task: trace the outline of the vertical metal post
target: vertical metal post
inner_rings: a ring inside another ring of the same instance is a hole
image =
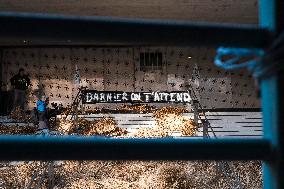
[[[209,137],[208,130],[209,123],[207,119],[205,119],[203,123],[203,138],[208,138]]]
[[[78,105],[76,105],[75,108],[75,126],[78,127],[78,113],[79,115],[78,110]]]
[[[197,126],[198,124],[198,116],[199,118],[198,109],[198,101],[195,99],[193,99],[192,102],[194,114],[194,121]]]
[[[263,113],[264,133],[264,137],[270,140],[274,153],[273,157],[268,162],[264,162],[263,166],[264,178],[264,189],[284,189],[284,157],[283,153],[284,147],[284,126],[283,122],[284,110],[284,93],[283,89],[284,85],[284,80],[283,71],[278,71],[276,74],[269,77],[261,80],[262,109]],[[259,23],[261,27],[268,29],[276,35],[283,29],[283,19],[282,15],[284,10],[282,0],[259,0]]]
[[[53,189],[54,187],[54,161],[52,161],[47,165],[48,167],[48,189]]]
[[[0,49],[0,101],[1,103],[4,102],[4,97],[3,93],[4,94],[2,90],[3,90],[2,87],[3,83],[4,85],[3,78],[3,73],[2,75],[3,67],[3,49]],[[4,112],[6,108],[6,107],[7,106],[3,107],[3,104],[0,109],[0,112],[1,114],[4,113]]]

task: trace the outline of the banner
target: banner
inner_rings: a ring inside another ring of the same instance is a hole
[[[190,103],[191,99],[190,95],[188,91],[166,92],[133,92],[111,91],[104,91],[88,90],[84,90],[86,91],[82,91],[82,98],[83,104],[107,103]]]

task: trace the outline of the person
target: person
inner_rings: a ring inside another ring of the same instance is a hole
[[[10,79],[11,84],[14,88],[14,93],[13,110],[17,109],[16,108],[16,107],[20,107],[23,111],[25,107],[26,94],[26,91],[28,88],[30,84],[30,80],[28,76],[26,75],[25,74],[25,70],[22,68],[20,68],[18,74],[17,74]]]
[[[38,99],[36,103],[37,108],[38,120],[38,130],[48,129],[48,125],[47,110],[48,101],[48,97],[44,96],[45,95],[41,95]]]

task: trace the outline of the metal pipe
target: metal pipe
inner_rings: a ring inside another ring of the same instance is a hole
[[[43,44],[55,42],[57,44],[78,44],[85,45],[89,44],[102,45],[142,45],[187,46],[195,45],[202,46],[224,46],[245,47],[264,48],[268,46],[272,37],[267,29],[261,29],[256,26],[248,25],[235,25],[200,23],[194,23],[186,21],[162,20],[130,19],[115,18],[109,17],[87,16],[70,16],[43,14],[6,12],[0,12],[0,19],[1,26],[0,31],[0,36],[9,39],[25,40],[33,44]]]
[[[1,150],[0,160],[93,160],[178,160],[239,160],[270,159],[271,153],[270,144],[268,140],[258,139],[194,139],[190,138],[178,139],[169,138],[157,139],[129,139],[115,138],[93,137],[86,137],[40,136],[0,136],[0,152]]]
[[[284,189],[284,139],[283,135],[284,131],[284,124],[283,117],[284,113],[283,109],[284,105],[284,88],[283,90],[284,82],[284,71],[279,70],[276,74],[265,78],[260,81],[261,86],[262,108],[263,110],[264,138],[271,141],[271,146],[274,152],[274,154],[269,161],[265,161],[263,165],[264,179],[264,189]],[[277,36],[284,28],[284,22],[283,18],[284,14],[284,4],[282,0],[259,0],[259,13],[260,27],[265,28],[269,30]],[[284,64],[283,57],[282,60],[276,60],[278,61],[282,61]]]

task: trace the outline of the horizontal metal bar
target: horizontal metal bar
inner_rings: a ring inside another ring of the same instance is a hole
[[[0,32],[0,37],[31,41],[35,44],[44,44],[56,41],[56,44],[70,42],[70,44],[79,44],[84,45],[88,44],[99,45],[153,45],[176,46],[189,46],[193,45],[216,46],[254,47],[259,48],[266,47],[270,44],[271,37],[270,33],[265,29],[261,29],[256,26],[241,25],[210,24],[206,23],[200,24],[183,21],[132,19],[128,19],[105,17],[97,17],[95,16],[89,17],[69,16],[27,13],[2,12],[0,15],[0,21],[1,25]]]
[[[175,139],[171,138],[163,139],[132,139],[89,137],[61,137],[23,136],[0,136],[0,160],[198,160],[253,160],[257,159],[262,160],[269,159],[271,155],[270,141],[261,139]]]

